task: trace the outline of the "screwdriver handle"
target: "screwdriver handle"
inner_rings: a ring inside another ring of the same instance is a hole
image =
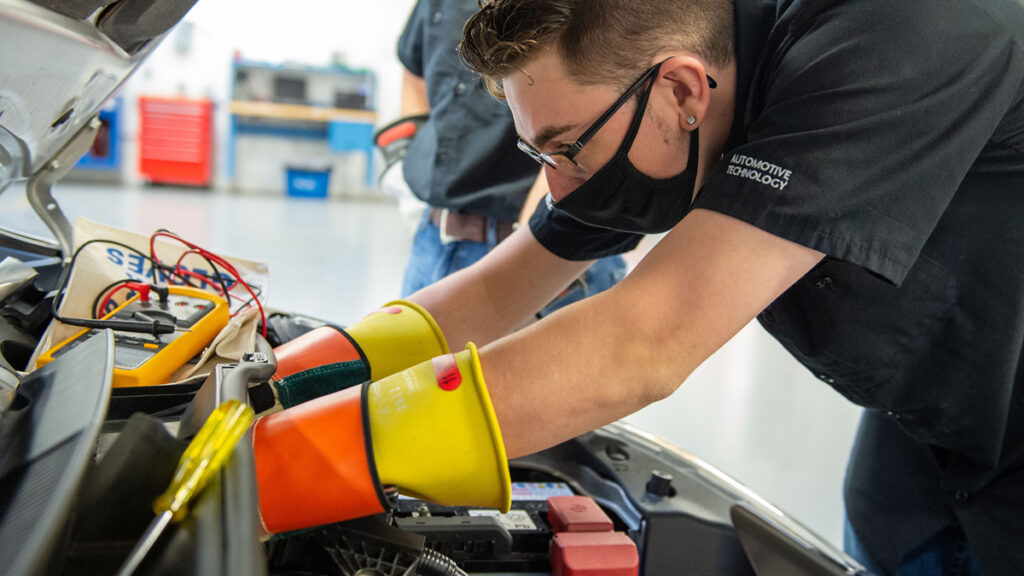
[[[192,497],[202,490],[206,483],[220,468],[231,453],[235,445],[248,429],[254,416],[253,409],[236,400],[228,400],[214,410],[186,449],[180,460],[170,485],[167,490],[153,501],[153,509],[157,515],[170,512],[172,521],[179,522],[187,515],[187,506]]]

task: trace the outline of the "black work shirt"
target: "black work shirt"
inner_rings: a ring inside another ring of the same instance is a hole
[[[736,0],[738,78],[740,85],[736,123],[724,157],[711,172],[693,206],[724,213],[826,254],[826,258],[758,316],[761,324],[818,377],[851,400],[870,409],[850,468],[846,492],[848,515],[867,550],[887,568],[948,522],[959,521],[988,575],[1024,573],[1024,339],[1024,6],[1018,0],[967,0],[955,2],[856,0]],[[543,204],[530,225],[540,242],[560,256],[583,259],[591,256],[569,230],[585,226]],[[598,248],[633,242],[633,235],[588,230]]]
[[[476,0],[418,0],[398,44],[398,55],[406,69],[425,80],[430,110],[429,120],[418,131],[404,158],[404,176],[415,195],[432,206],[459,212],[487,216],[502,221],[516,221],[529,190],[540,171],[537,163],[516,149],[517,137],[511,114],[506,104],[495,99],[486,92],[478,76],[463,65],[456,50],[465,22],[477,9]]]

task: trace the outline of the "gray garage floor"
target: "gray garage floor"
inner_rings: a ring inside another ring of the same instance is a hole
[[[408,238],[393,204],[387,202],[322,200],[231,195],[206,191],[61,184],[54,193],[69,218],[86,217],[147,235],[162,226],[214,251],[266,262],[270,268],[269,304],[276,308],[308,314],[347,325],[382,303],[398,295],[402,271],[408,252]],[[841,542],[842,511],[841,488],[843,471],[859,411],[805,371],[756,325],[748,326],[689,379],[675,395],[628,418],[629,422],[657,435],[728,473],[836,544]],[[45,236],[46,228],[37,219],[17,186],[0,195],[0,224]]]

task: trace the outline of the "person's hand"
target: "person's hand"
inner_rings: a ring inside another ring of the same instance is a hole
[[[381,180],[394,167],[403,160],[416,134],[429,118],[429,114],[416,114],[400,118],[376,130],[372,137],[372,141],[384,158],[384,166],[381,173]]]
[[[409,301],[393,301],[346,329],[329,326],[323,326],[274,348],[277,370],[271,380],[275,406],[288,408],[320,396],[366,382],[378,380],[404,369],[449,351],[445,338],[437,324],[425,309]],[[266,411],[266,406],[259,406],[261,413]]]
[[[385,161],[378,180],[380,191],[385,195],[396,199],[401,219],[407,232],[411,235],[415,234],[423,215],[424,210],[428,207],[427,203],[417,197],[405,179],[403,164],[408,149],[418,131],[428,119],[429,114],[417,114],[401,118],[378,129],[373,136],[373,142],[380,151]],[[425,102],[426,97],[425,92],[421,95]]]
[[[381,513],[393,505],[383,487],[395,486],[405,494],[448,506],[481,506],[509,510],[511,487],[504,446],[483,377],[476,348],[470,343],[464,352],[443,355],[373,383],[349,388],[258,419],[251,430],[261,519],[264,530],[269,534],[289,531]]]

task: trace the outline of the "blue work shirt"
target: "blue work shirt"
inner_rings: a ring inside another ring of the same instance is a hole
[[[511,114],[506,104],[488,94],[479,77],[463,65],[457,51],[465,21],[477,10],[477,0],[419,0],[415,6],[398,44],[398,57],[407,70],[425,80],[431,116],[414,138],[404,160],[404,176],[415,195],[434,207],[446,208],[454,212],[482,215],[501,221],[516,221],[531,186],[539,172],[539,165],[516,148],[517,137]]]

